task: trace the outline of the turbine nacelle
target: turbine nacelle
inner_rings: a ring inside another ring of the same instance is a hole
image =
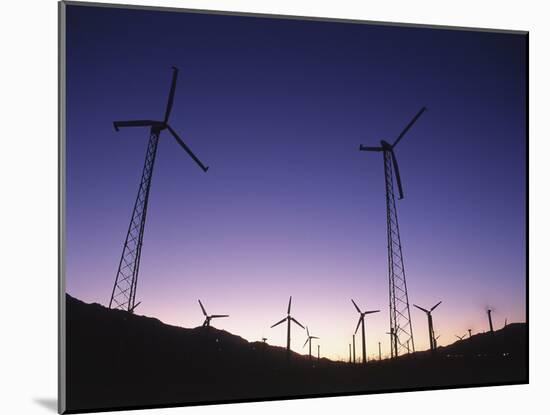
[[[429,310],[419,306],[415,304],[413,304],[414,306],[424,312],[428,315],[432,315],[431,314],[442,302],[443,301],[439,301],[439,302],[429,309]]]
[[[205,166],[178,135],[170,126],[168,122],[170,114],[172,110],[178,74],[178,70],[176,67],[172,67],[173,72],[172,75],[172,80],[164,119],[163,121],[153,120],[143,120],[117,121],[113,122],[114,127],[117,132],[120,128],[129,127],[150,127],[152,132],[153,133],[158,134],[163,130],[168,129],[178,143],[199,166],[205,173],[209,167]]]
[[[390,155],[393,166],[393,170],[395,171],[395,177],[398,187],[399,195],[399,199],[403,199],[404,195],[399,169],[396,157],[394,151],[394,149],[399,142],[422,114],[426,109],[426,107],[422,107],[420,111],[416,114],[406,127],[403,130],[399,135],[393,144],[391,144],[384,140],[380,140],[380,147],[372,147],[360,145],[359,149],[360,151],[381,152],[387,153]]]
[[[273,328],[280,324],[281,324],[287,320],[289,325],[291,321],[298,325],[304,329],[306,328],[294,318],[290,316],[292,297],[291,295],[290,297],[287,310],[287,316],[271,326],[271,328]]]

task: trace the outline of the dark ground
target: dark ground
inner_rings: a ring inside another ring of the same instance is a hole
[[[435,357],[425,351],[393,360],[373,361],[364,366],[335,362],[325,359],[309,361],[307,357],[292,353],[291,365],[286,365],[286,354],[284,349],[256,342],[252,343],[230,333],[212,328],[188,329],[166,325],[154,318],[132,315],[122,311],[110,310],[97,304],[86,304],[67,295],[67,407],[69,412],[134,407],[193,404],[217,401],[237,401],[402,390],[527,382],[526,323],[514,323],[494,333],[479,334],[439,349]]]

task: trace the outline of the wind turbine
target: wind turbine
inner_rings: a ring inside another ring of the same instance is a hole
[[[491,309],[487,309],[488,318],[489,322],[490,332],[492,333],[494,332],[493,327],[492,318],[492,314],[491,316],[492,311]]]
[[[436,349],[435,345],[435,341],[433,325],[432,313],[435,309],[437,307],[441,304],[442,301],[440,301],[429,310],[426,309],[419,306],[415,304],[413,304],[414,306],[427,314],[430,344],[430,350],[434,351]]]
[[[365,324],[364,320],[366,315],[379,312],[381,310],[374,310],[362,312],[352,298],[351,300],[357,311],[360,315],[355,331],[354,335],[356,334],[358,330],[360,325],[361,325],[362,337],[362,356],[363,358],[362,363],[365,364],[366,362],[367,357],[366,352],[366,341],[365,328]]]
[[[440,335],[437,335],[434,339],[434,346],[436,350],[438,346],[437,345],[437,341],[440,337]]]
[[[163,130],[168,130],[177,142],[204,172],[208,170],[172,128],[168,123],[174,100],[178,72],[178,68],[172,67],[172,80],[165,112],[163,120],[149,120],[115,121],[114,125],[115,131],[127,127],[146,127],[150,129],[148,146],[143,170],[138,191],[117,272],[109,304],[109,308],[121,309],[133,313],[139,303],[135,303],[136,292],[145,225],[152,177],[160,134]]]
[[[303,346],[304,348],[309,342],[309,360],[311,360],[312,353],[311,355],[312,338],[313,339],[319,339],[319,337],[314,336],[310,335],[309,331],[307,326],[306,325],[307,339]]]
[[[454,336],[456,337],[460,340],[463,340],[466,336],[466,334],[465,334],[461,336],[457,335]]]
[[[386,208],[388,263],[389,276],[390,332],[394,331],[395,335],[391,345],[392,355],[398,356],[401,349],[405,347],[406,343],[409,339],[414,353],[415,349],[406,280],[402,249],[397,213],[393,183],[395,175],[399,193],[399,199],[403,199],[403,188],[398,165],[394,150],[397,145],[427,108],[423,107],[402,131],[393,144],[381,139],[379,147],[373,147],[360,145],[359,151],[383,152],[386,192]]]
[[[291,322],[293,322],[304,329],[306,328],[290,315],[291,307],[292,296],[290,296],[287,311],[287,316],[271,326],[271,328],[273,328],[280,324],[284,323],[286,320],[287,324],[287,361],[290,357],[290,353],[291,335]]]
[[[472,329],[468,329],[469,337],[470,339],[472,335]]]
[[[210,327],[210,323],[211,319],[216,318],[222,318],[229,317],[229,315],[215,315],[217,314],[212,315],[208,315],[202,303],[199,298],[198,302],[205,317],[205,321],[203,323],[203,327]]]

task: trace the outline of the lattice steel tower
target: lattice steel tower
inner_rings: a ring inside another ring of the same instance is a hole
[[[393,149],[427,108],[423,107],[403,130],[392,145],[382,139],[380,147],[371,147],[360,145],[359,151],[383,152],[386,194],[387,234],[388,264],[389,290],[390,329],[391,337],[391,356],[396,357],[403,352],[409,352],[408,344],[412,345],[412,350],[414,353],[414,341],[404,265],[394,190],[394,176],[398,186],[399,199],[403,199],[403,190],[397,161]]]
[[[114,121],[114,127],[117,132],[122,127],[150,127],[150,136],[146,154],[144,166],[137,195],[122,252],[109,304],[109,308],[121,309],[133,313],[135,309],[140,303],[135,303],[136,293],[143,240],[152,177],[157,151],[160,134],[163,130],[167,129],[181,146],[199,166],[204,172],[208,170],[170,126],[167,124],[173,104],[178,73],[178,69],[173,66],[172,80],[165,115],[163,121],[147,120],[121,121]]]

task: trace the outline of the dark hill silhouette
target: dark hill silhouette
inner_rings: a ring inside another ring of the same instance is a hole
[[[525,354],[527,337],[526,326],[524,323],[511,323],[502,329],[491,333],[488,332],[474,335],[470,338],[463,339],[441,349],[445,353],[451,356],[458,356],[462,355],[475,357],[492,356],[505,353],[511,355],[520,356]]]
[[[213,327],[199,327],[191,329],[167,325],[157,319],[109,309],[97,304],[87,304],[67,295],[67,391],[69,411],[78,411],[122,408],[179,405],[213,402],[256,400],[305,396],[320,396],[413,389],[507,383],[523,383],[527,381],[526,341],[526,324],[511,324],[496,333],[479,334],[439,349],[434,357],[430,352],[421,352],[394,360],[374,361],[364,366],[313,358],[310,362],[308,356],[292,353],[290,366],[286,362],[286,349],[259,342],[249,342],[240,337]]]

